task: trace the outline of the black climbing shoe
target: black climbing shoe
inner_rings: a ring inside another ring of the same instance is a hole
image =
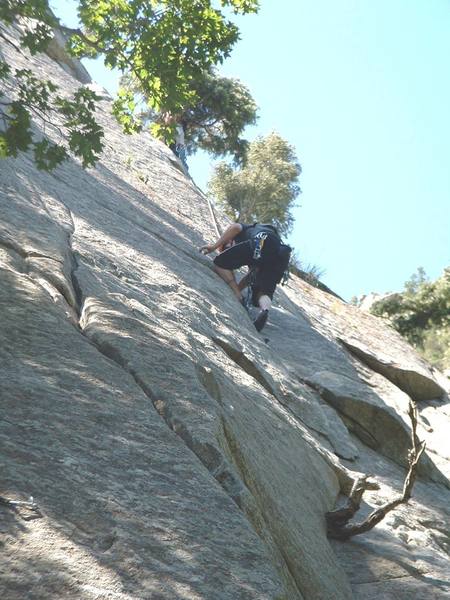
[[[258,315],[254,321],[253,323],[258,332],[262,330],[266,323],[268,318],[268,310],[262,310]]]

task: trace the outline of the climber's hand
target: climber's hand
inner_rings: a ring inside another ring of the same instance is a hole
[[[215,250],[215,246],[211,244],[207,244],[209,245],[202,246],[199,250],[201,253],[205,255],[210,253],[214,251]]]

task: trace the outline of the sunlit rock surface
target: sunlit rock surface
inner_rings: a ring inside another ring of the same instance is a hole
[[[260,336],[225,284],[212,272],[211,261],[198,252],[199,245],[216,237],[209,206],[192,182],[183,175],[170,150],[146,134],[124,137],[110,115],[110,101],[103,99],[98,116],[106,131],[106,151],[96,168],[85,171],[73,160],[48,174],[37,171],[28,155],[0,162],[0,373],[2,473],[0,495],[21,502],[32,496],[40,511],[0,504],[2,543],[0,594],[5,600],[32,598],[237,600],[424,599],[449,597],[450,413],[445,382],[394,332],[377,319],[293,277],[278,293],[268,326]],[[419,435],[428,443],[412,502],[394,511],[376,530],[345,543],[327,541],[324,515],[348,492],[356,473],[372,473],[381,489],[366,493],[362,516],[402,491],[410,427],[407,415],[409,396],[418,402],[421,415]],[[80,84],[46,55],[30,58],[2,39],[2,55],[18,67],[27,67],[70,92]]]

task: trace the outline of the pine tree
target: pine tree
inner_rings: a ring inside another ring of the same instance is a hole
[[[244,165],[240,168],[235,168],[223,162],[218,165],[208,186],[209,194],[214,197],[232,219],[242,222],[250,223],[256,221],[274,224],[282,235],[289,233],[292,228],[294,220],[292,213],[296,198],[301,191],[297,181],[302,171],[293,147],[277,133],[273,132],[265,137],[260,137],[250,144]]]

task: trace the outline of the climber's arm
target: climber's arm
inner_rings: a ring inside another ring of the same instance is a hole
[[[219,239],[213,244],[209,244],[201,247],[200,250],[203,254],[209,254],[215,250],[220,249],[235,238],[243,229],[241,224],[237,223],[230,224],[228,227]]]

